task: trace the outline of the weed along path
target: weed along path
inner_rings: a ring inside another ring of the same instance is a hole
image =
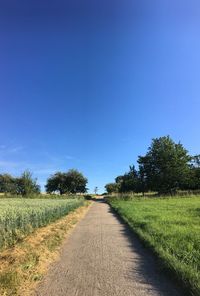
[[[34,295],[43,296],[142,296],[155,296],[159,295],[168,296],[175,296],[182,295],[166,276],[161,274],[154,258],[148,250],[142,246],[138,240],[121,220],[119,220],[110,207],[104,202],[99,200],[93,203],[87,214],[75,228],[64,244],[58,261],[52,265],[47,276],[39,285]]]

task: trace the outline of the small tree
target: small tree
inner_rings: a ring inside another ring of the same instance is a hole
[[[119,190],[119,184],[117,183],[109,183],[105,185],[105,188],[108,194],[115,193],[117,193]]]
[[[94,189],[94,191],[95,195],[96,195],[98,191],[98,187],[96,186]]]
[[[196,155],[191,157],[190,166],[190,173],[187,184],[187,188],[185,189],[200,189],[200,155]]]
[[[15,178],[8,174],[1,174],[0,177],[0,192],[3,193],[10,193],[15,192]]]
[[[125,173],[123,176],[119,176],[115,179],[119,186],[119,191],[122,192],[134,192],[138,191],[138,174],[134,166],[135,165],[133,165],[129,167],[129,172]]]
[[[22,173],[21,177],[17,178],[15,178],[15,192],[16,194],[20,194],[23,196],[27,196],[33,194],[39,194],[40,192],[40,187],[37,183],[37,180],[32,178],[32,173],[28,171],[26,171]]]

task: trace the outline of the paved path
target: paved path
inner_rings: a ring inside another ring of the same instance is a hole
[[[148,250],[145,249],[124,223],[118,219],[107,204],[98,200],[91,207],[87,214],[75,228],[65,243],[61,253],[60,261],[52,265],[49,273],[44,280],[39,286],[35,295],[44,296],[153,296],[151,295],[176,296],[181,295],[166,276],[161,275],[154,259]]]

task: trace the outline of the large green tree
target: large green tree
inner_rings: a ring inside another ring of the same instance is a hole
[[[87,192],[87,190],[86,186],[88,181],[86,177],[80,172],[77,170],[72,169],[67,172],[61,173],[63,172],[58,172],[51,176],[50,177],[47,181],[46,187],[46,191],[49,193],[55,192],[59,192],[61,195],[67,193],[75,193],[73,194],[79,193],[83,193]]]
[[[189,161],[191,159],[186,150],[181,143],[176,143],[168,136],[163,137],[152,139],[152,143],[148,150],[147,154],[144,156],[139,156],[138,162],[139,164],[139,170],[141,173],[143,181],[148,189],[157,191],[160,193],[173,193],[179,188],[183,187],[186,182],[187,182],[190,171]]]
[[[61,172],[56,172],[56,173],[48,178],[46,186],[45,185],[47,193],[58,192],[62,195],[63,194],[67,192],[66,185],[66,174]]]

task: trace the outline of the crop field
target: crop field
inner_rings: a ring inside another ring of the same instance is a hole
[[[164,266],[173,271],[173,275],[183,283],[191,293],[191,295],[200,295],[200,197],[182,198],[178,197],[176,198],[143,198],[127,201],[116,199],[111,200],[111,206],[115,209],[146,244],[157,254],[163,263]]]
[[[75,209],[84,204],[84,200],[82,199],[53,200],[47,199],[39,199],[7,198],[1,198],[0,201],[0,250],[13,245],[18,241],[30,233],[35,229],[39,227],[45,226],[50,223],[66,215],[71,211]]]

